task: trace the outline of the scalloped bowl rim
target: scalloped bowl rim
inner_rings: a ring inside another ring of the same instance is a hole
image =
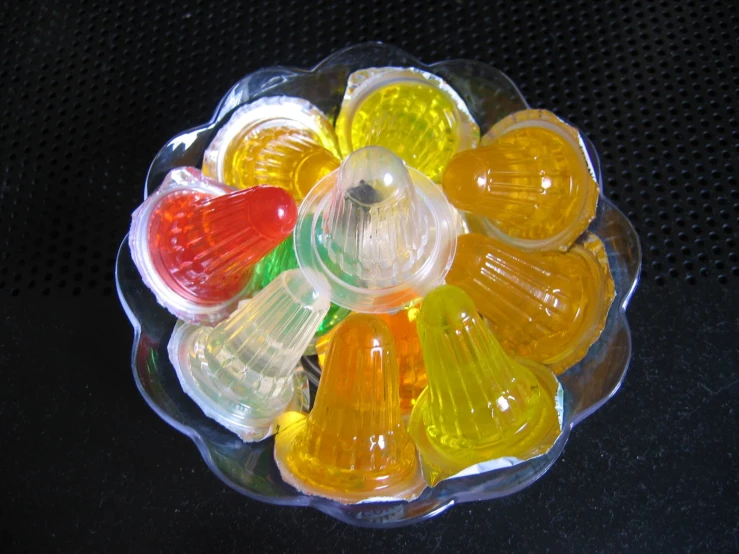
[[[122,290],[119,275],[121,257],[127,246],[128,236],[124,237],[117,254],[115,268],[116,290],[121,304],[134,330],[134,337],[131,356],[131,365],[135,382],[139,392],[151,409],[169,425],[192,440],[209,468],[223,483],[247,497],[274,505],[291,506],[310,506],[344,522],[359,526],[388,528],[403,526],[438,515],[456,503],[501,497],[517,492],[531,485],[547,472],[561,454],[573,428],[603,405],[618,392],[629,369],[632,349],[631,333],[625,311],[638,285],[642,258],[638,236],[630,222],[611,201],[603,195],[599,161],[595,149],[591,148],[598,170],[599,204],[619,214],[630,238],[634,240],[636,264],[632,269],[633,276],[621,299],[615,318],[620,319],[627,337],[627,349],[624,365],[618,378],[608,393],[564,423],[561,435],[552,448],[558,451],[547,464],[538,470],[532,478],[508,488],[501,494],[486,494],[479,498],[454,498],[440,499],[440,504],[429,511],[421,512],[404,519],[389,521],[358,520],[347,515],[341,510],[342,505],[326,499],[301,494],[291,497],[279,497],[265,495],[243,486],[229,478],[218,466],[205,438],[194,428],[178,421],[152,398],[141,381],[137,369],[137,355],[141,346],[142,324],[137,315],[129,305]],[[530,107],[514,81],[493,66],[474,60],[447,60],[426,65],[401,49],[378,42],[353,45],[337,51],[321,61],[310,70],[286,66],[273,66],[252,72],[233,85],[220,100],[217,107],[209,121],[179,133],[166,142],[154,158],[147,173],[144,189],[144,198],[148,197],[153,170],[170,145],[179,140],[187,146],[186,136],[194,132],[200,132],[220,122],[230,113],[232,109],[224,110],[226,103],[242,83],[261,75],[279,72],[295,75],[308,75],[319,71],[341,56],[369,47],[380,47],[406,56],[416,67],[431,68],[443,64],[462,62],[497,72],[509,85],[526,107]],[[261,89],[260,94],[270,89]]]

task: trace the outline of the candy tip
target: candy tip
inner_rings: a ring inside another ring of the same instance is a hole
[[[338,182],[338,191],[347,196],[355,203],[367,207],[373,206],[399,197],[411,184],[410,176],[403,160],[389,150],[379,146],[367,146],[352,153],[346,158],[339,169]]]
[[[477,314],[477,310],[471,298],[461,289],[455,286],[446,284],[438,287],[432,291],[425,297],[418,317],[421,324],[430,327],[444,327],[457,322],[461,322]]]

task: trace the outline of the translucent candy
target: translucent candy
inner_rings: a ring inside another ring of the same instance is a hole
[[[237,109],[229,120],[220,130],[205,152],[203,162],[203,173],[239,189],[262,185],[276,186],[288,191],[298,202],[322,178],[339,166],[336,137],[330,123],[324,114],[306,100],[290,97],[266,97]]]
[[[335,330],[319,386],[313,409],[305,420],[280,431],[275,440],[275,460],[285,481],[304,493],[326,497],[344,503],[354,503],[378,497],[410,500],[418,496],[425,486],[421,476],[415,448],[405,429],[401,418],[398,394],[398,371],[394,339],[388,327],[374,315],[352,314]]]
[[[462,98],[444,81],[435,75],[413,68],[384,67],[360,70],[351,74],[336,124],[336,130],[342,154],[346,156],[352,152],[366,146],[381,146],[392,151],[412,167],[438,182],[447,164],[453,155],[459,151],[476,147],[479,140],[479,128],[472,118]]]
[[[253,293],[260,290],[275,279],[278,275],[285,271],[299,268],[294,251],[292,234],[254,266],[252,279],[249,284],[249,291]],[[329,311],[317,330],[317,337],[323,335],[344,319],[351,311],[332,303]]]
[[[317,338],[315,345],[315,352],[319,365],[321,368],[325,367],[326,358],[330,345],[332,339],[338,329],[338,325],[328,332]]]
[[[401,409],[401,414],[405,417],[409,414],[416,400],[426,385],[426,372],[419,340],[416,328],[416,319],[421,305],[413,305],[394,314],[376,314],[385,323],[392,333],[396,346],[397,358],[399,373],[399,394]],[[315,349],[320,367],[324,367],[327,353],[336,330],[320,337],[316,342]]]
[[[526,357],[548,365],[557,373],[561,373],[584,357],[588,349],[600,336],[614,295],[614,286],[603,245],[595,235],[588,234],[581,245],[575,245],[567,252],[523,252],[502,241],[474,233],[460,237],[457,255],[446,281],[463,289],[472,297],[478,309],[488,320],[492,329],[508,353]]]
[[[599,191],[592,167],[577,130],[564,123],[553,114],[543,110],[526,110],[509,116],[494,126],[483,138],[483,147],[458,153],[449,164],[443,178],[443,188],[451,203],[457,208],[485,217],[491,224],[490,232],[518,247],[529,250],[566,249],[580,236],[594,217]]]
[[[426,371],[416,325],[416,320],[420,310],[420,305],[415,305],[393,314],[378,314],[379,318],[387,324],[395,340],[399,373],[399,393],[401,408],[401,412],[404,416],[409,415],[413,406],[427,383]]]
[[[245,441],[261,440],[274,432],[274,420],[288,408],[301,407],[300,398],[301,392],[295,383],[295,367],[329,308],[329,300],[314,289],[300,270],[292,270],[281,274],[255,297],[241,305],[229,318],[212,328],[184,324],[176,328],[168,347],[169,355],[185,392],[200,406],[204,413],[237,434]]]
[[[249,290],[255,292],[260,291],[275,279],[282,272],[292,269],[298,269],[297,260],[294,253],[292,234],[290,235],[254,266],[253,271],[253,275],[249,284]]]
[[[445,284],[426,296],[417,321],[418,331],[428,374],[428,386],[417,400],[412,412],[408,429],[421,455],[424,476],[432,487],[441,480],[453,476],[471,466],[503,458],[528,459],[547,452],[561,431],[555,397],[558,392],[558,384],[553,374],[545,367],[527,360],[508,358],[477,312],[471,299],[461,289]]]
[[[439,187],[415,170],[409,170],[399,158],[382,147],[366,147],[347,157],[338,171],[330,174],[314,188],[302,203],[295,232],[296,255],[300,266],[313,269],[326,277],[333,302],[353,311],[377,313],[396,310],[417,299],[442,281],[452,261],[456,245],[457,219]]]
[[[317,330],[316,335],[318,337],[323,335],[332,329],[346,318],[351,312],[351,311],[332,303],[326,316]]]
[[[235,191],[205,177],[195,168],[178,168],[169,173],[162,184],[133,214],[129,239],[133,258],[146,284],[155,294],[159,302],[178,317],[190,322],[216,322],[230,313],[245,290],[251,275],[251,267],[291,233],[296,221],[297,207],[294,200],[283,190],[275,187],[257,187],[244,191]]]

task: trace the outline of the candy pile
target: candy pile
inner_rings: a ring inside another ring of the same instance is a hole
[[[378,499],[412,499],[441,480],[515,464],[546,453],[560,436],[563,405],[558,375],[580,362],[602,331],[615,292],[603,243],[587,229],[595,214],[599,189],[579,132],[547,111],[528,109],[500,120],[483,137],[462,98],[438,76],[413,68],[384,67],[360,70],[350,75],[335,127],[324,113],[304,99],[280,96],[262,98],[235,110],[217,132],[204,154],[202,168],[177,167],[134,213],[129,238],[134,263],[160,303],[179,318],[169,344],[169,355],[183,389],[207,415],[249,442],[275,435],[274,458],[284,480],[302,492],[349,503]],[[316,353],[322,372],[313,408],[308,412],[307,384],[299,359]]]

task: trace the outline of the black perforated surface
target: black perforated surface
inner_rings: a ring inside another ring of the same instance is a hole
[[[46,294],[59,290],[112,293],[112,257],[128,223],[128,215],[141,197],[141,185],[149,161],[169,136],[208,119],[222,93],[236,80],[259,67],[276,64],[310,66],[338,48],[359,41],[383,38],[429,61],[463,56],[491,63],[511,75],[532,105],[549,108],[582,128],[599,148],[604,162],[605,191],[636,225],[644,246],[644,277],[662,284],[670,280],[725,284],[739,276],[736,236],[739,215],[737,93],[739,85],[736,32],[739,11],[731,1],[647,2],[481,2],[408,3],[390,15],[380,2],[294,3],[110,2],[6,4],[0,16],[3,52],[0,68],[3,90],[0,151],[6,154],[1,186],[3,251],[0,266],[0,289],[11,294]]]
[[[736,106],[739,95],[739,12],[735,0],[463,1],[385,3],[373,0],[162,2],[5,2],[0,5],[0,342],[2,442],[2,540],[22,551],[244,551],[250,545],[261,551],[300,550],[306,545],[360,552],[382,549],[553,552],[610,552],[733,551],[738,543],[736,411],[738,386],[739,194],[739,130]],[[338,48],[369,39],[398,45],[427,62],[463,56],[489,63],[510,74],[533,106],[550,109],[582,128],[602,154],[605,193],[628,215],[640,234],[644,253],[643,280],[629,313],[635,344],[634,363],[621,393],[575,431],[564,456],[538,484],[508,500],[458,507],[430,523],[395,532],[371,533],[345,527],[313,511],[265,506],[225,489],[207,470],[190,442],[162,423],[139,398],[129,372],[130,328],[116,302],[112,274],[115,253],[141,196],[148,164],[168,137],[208,119],[222,94],[238,79],[257,68],[277,64],[309,67]]]

